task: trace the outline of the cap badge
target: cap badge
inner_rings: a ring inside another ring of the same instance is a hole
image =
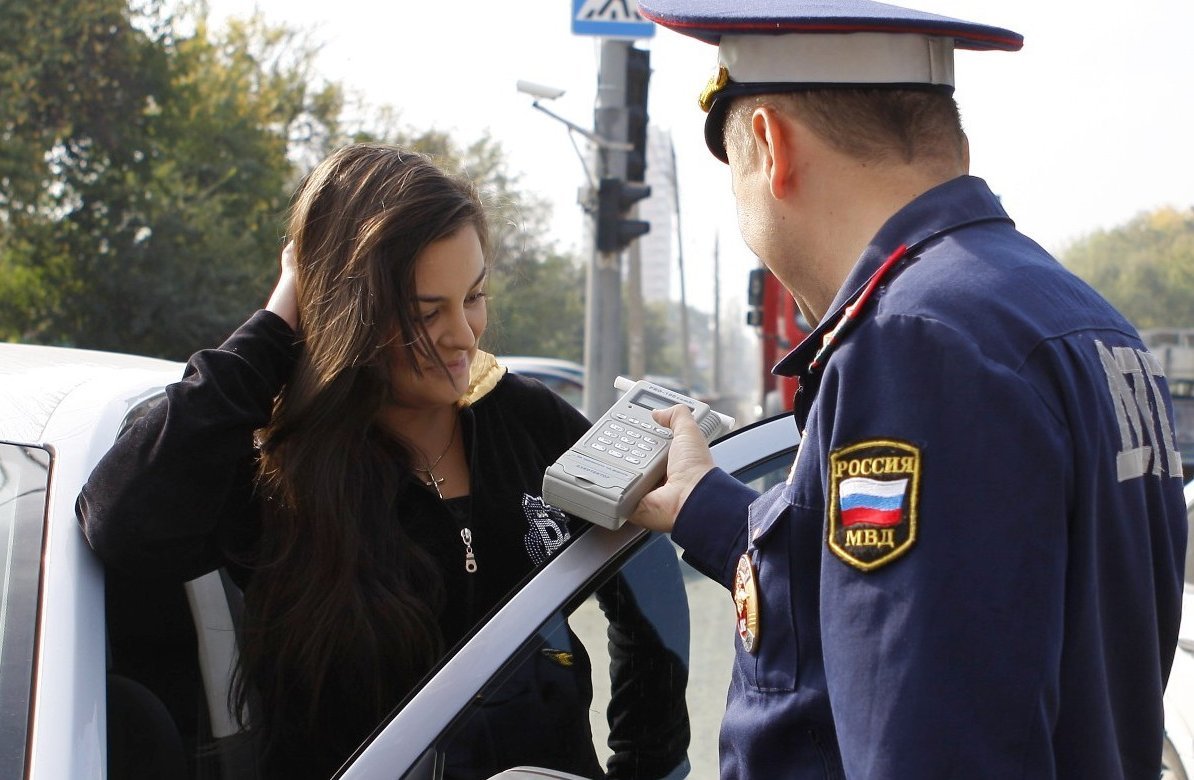
[[[830,492],[828,504],[828,546],[839,559],[862,571],[872,571],[890,563],[910,550],[917,538],[921,452],[919,447],[902,441],[874,439],[860,442],[836,450],[830,453]]]
[[[723,65],[718,68],[717,73],[709,79],[698,100],[700,107],[705,113],[709,112],[712,106],[714,99],[718,93],[728,85],[729,81],[729,76],[728,69]]]
[[[744,553],[738,561],[734,584],[734,600],[737,616],[737,628],[744,650],[748,653],[754,653],[757,648],[759,639],[759,601],[755,569],[749,553]]]

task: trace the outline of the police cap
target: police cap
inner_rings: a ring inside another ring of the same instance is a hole
[[[707,112],[705,131],[707,146],[716,157],[727,162],[723,132],[727,109],[735,96],[831,88],[903,88],[954,91],[953,49],[1016,51],[1024,44],[1020,34],[1004,29],[867,0],[638,0],[638,10],[644,17],[675,31],[718,46],[718,71],[700,95],[701,108]]]

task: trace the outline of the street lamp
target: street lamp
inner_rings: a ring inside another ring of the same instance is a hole
[[[544,85],[523,80],[518,80],[516,86],[519,91],[530,95],[538,99],[553,100],[563,96],[566,93],[564,89]]]
[[[588,185],[581,191],[579,200],[585,211],[596,218],[598,211],[597,195],[598,181],[609,179],[625,180],[628,155],[636,149],[631,142],[611,138],[627,139],[625,97],[628,42],[605,40],[602,44],[601,70],[598,76],[598,97],[594,120],[594,130],[588,130],[546,108],[540,101],[554,100],[564,94],[564,90],[527,81],[517,82],[518,90],[533,97],[532,107],[565,125],[586,175]],[[620,251],[598,250],[595,230],[586,284],[585,358],[584,412],[593,420],[614,402],[613,383],[621,368],[622,347],[621,324],[621,282]],[[595,147],[598,176],[594,176],[576,141],[575,135],[581,135]],[[617,194],[606,184],[609,194]]]
[[[517,80],[516,85],[518,90],[535,98],[531,106],[544,113],[550,117],[564,124],[570,131],[578,133],[601,148],[619,151],[633,151],[634,147],[632,143],[613,141],[605,138],[562,117],[540,104],[540,100],[554,100],[566,94],[564,89],[544,85],[522,80]]]
[[[596,187],[596,181],[590,170],[585,156],[577,145],[573,133],[579,134],[600,148],[624,152],[633,150],[633,144],[609,140],[557,114],[541,104],[541,100],[554,100],[564,95],[566,91],[564,89],[518,79],[516,86],[518,91],[533,97],[532,107],[561,123],[569,130],[569,137],[585,171],[590,188]]]

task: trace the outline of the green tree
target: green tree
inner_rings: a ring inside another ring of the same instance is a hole
[[[542,248],[534,252],[526,251],[504,258],[495,265],[493,283],[492,324],[486,340],[486,347],[501,354],[546,356],[581,362],[583,358],[585,270],[573,258],[559,253],[551,248]]]
[[[132,11],[119,1],[8,0],[0,27],[8,32],[0,77],[6,89],[0,128],[6,150],[0,180],[9,195],[0,206],[0,337],[179,357],[218,341],[264,298],[274,271],[287,192],[296,175],[289,154],[300,148],[325,149],[336,135],[341,100],[338,86],[309,87],[315,51],[296,31],[267,25],[260,17],[234,22],[214,36],[203,19],[174,19],[156,1]]]
[[[443,132],[407,129],[393,109],[368,107],[337,84],[320,82],[313,69],[318,48],[303,32],[255,16],[212,31],[202,10],[171,13],[162,0],[77,0],[7,0],[0,8],[0,338],[183,357],[200,347],[217,343],[263,301],[274,278],[288,198],[300,176],[334,147],[349,141],[382,140],[420,150],[475,179],[491,209],[494,246],[492,347],[497,351],[580,357],[583,329],[582,270],[547,241],[548,207],[523,189],[508,169],[501,146],[487,136],[463,146]],[[369,119],[348,123],[349,114]]]
[[[167,80],[164,61],[143,34],[133,29],[123,3],[110,0],[82,0],[77,4],[10,1],[0,7],[0,230],[0,324],[2,334],[9,337],[35,334],[55,310],[78,295],[69,277],[72,259],[67,243],[81,232],[79,222],[69,218],[76,212],[85,217],[89,206],[71,182],[94,182],[110,167],[137,164],[134,156],[122,150],[138,147],[139,126],[136,120],[149,95],[159,91]],[[91,219],[104,215],[93,208]]]
[[[1068,267],[1095,287],[1139,329],[1158,327],[1194,327],[1194,209],[1163,208],[1137,217],[1124,225],[1110,230],[1098,231],[1076,242],[1061,253],[1061,259]]]

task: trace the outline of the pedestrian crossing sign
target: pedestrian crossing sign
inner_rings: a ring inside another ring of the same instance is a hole
[[[637,0],[572,0],[572,33],[578,35],[587,35],[614,38],[648,38],[654,35],[655,25],[640,15],[637,6]]]

